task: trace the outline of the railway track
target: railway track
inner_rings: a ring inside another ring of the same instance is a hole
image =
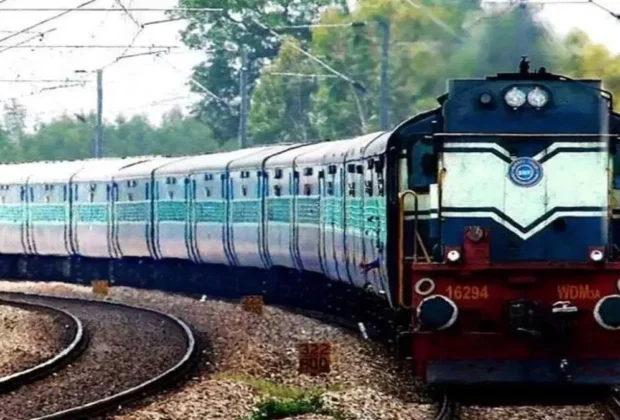
[[[610,393],[604,404],[605,411],[609,414],[610,418],[614,420],[620,420],[620,389],[616,388],[613,388]]]
[[[52,357],[43,362],[24,370],[0,377],[0,393],[6,393],[20,386],[25,385],[43,377],[53,374],[67,365],[80,356],[80,355],[87,345],[87,338],[82,321],[77,317],[68,311],[46,305],[23,302],[19,302],[4,300],[0,299],[0,305],[12,306],[27,310],[49,313],[56,315],[65,320],[67,326],[72,332],[72,337],[69,343]]]
[[[441,397],[436,415],[435,414],[434,420],[457,420],[460,418],[461,406],[459,402],[455,399],[451,398],[448,392],[445,392]]]
[[[176,317],[153,310],[115,302],[12,293],[0,293],[1,301],[24,305],[44,305],[71,313],[82,320],[84,330],[88,331],[89,345],[78,359],[55,374],[18,388],[13,393],[0,395],[0,419],[22,420],[27,419],[49,420],[91,418],[149,394],[162,390],[179,380],[191,367],[197,356],[197,342],[189,326]]]

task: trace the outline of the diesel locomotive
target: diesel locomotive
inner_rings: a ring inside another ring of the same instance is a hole
[[[267,276],[278,269],[313,282],[320,278],[353,288],[406,315],[411,342],[410,352],[418,375],[433,384],[494,383],[543,383],[610,384],[620,382],[620,348],[614,345],[620,336],[620,223],[620,175],[616,152],[620,129],[620,115],[613,113],[613,98],[597,80],[574,80],[540,70],[531,73],[525,60],[519,72],[478,79],[451,80],[438,108],[413,117],[390,132],[370,133],[354,139],[300,144],[278,144],[199,156],[111,158],[68,162],[44,162],[0,166],[0,270],[3,274],[34,277],[33,266],[73,279],[116,277],[131,267],[192,265],[202,275],[219,267],[260,269]],[[209,279],[176,275],[173,268],[157,287],[179,290],[190,280],[194,290],[209,289]],[[244,285],[261,284],[261,276],[245,276]]]

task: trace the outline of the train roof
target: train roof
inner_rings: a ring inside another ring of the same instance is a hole
[[[59,161],[57,162],[45,162],[41,163],[37,166],[31,168],[31,173],[27,180],[29,184],[43,184],[68,183],[74,174],[86,165],[88,161]]]
[[[277,154],[272,155],[266,160],[265,164],[265,168],[279,168],[288,166],[292,165],[293,160],[299,155],[319,147],[321,143],[307,143],[305,144],[301,143],[299,144],[293,145],[288,149]]]
[[[36,168],[41,166],[42,164],[38,162],[29,162],[31,163],[9,164],[0,165],[0,184],[5,185],[20,184],[24,184]]]
[[[124,180],[137,179],[150,178],[153,171],[169,163],[170,163],[182,160],[185,158],[173,157],[152,157],[124,167],[119,169],[113,176],[112,180]]]
[[[129,166],[149,159],[148,157],[127,157],[125,158],[114,158],[94,159],[90,161],[80,170],[76,173],[72,180],[74,182],[107,182],[111,181],[116,173],[120,170]]]
[[[292,144],[288,144],[284,145],[279,145],[267,146],[257,149],[254,153],[232,160],[228,163],[229,170],[250,169],[255,169],[257,170],[262,168],[263,161],[269,157],[286,151],[295,147],[298,145]]]
[[[368,156],[367,149],[376,141],[377,141],[386,133],[382,132],[375,132],[353,139],[348,152],[344,161],[358,160]],[[386,136],[386,143],[388,138],[390,136]]]
[[[156,170],[156,176],[177,175],[191,174],[208,171],[215,171],[222,172],[226,170],[226,165],[232,160],[240,158],[254,153],[258,150],[263,149],[260,147],[252,147],[254,148],[241,149],[232,151],[200,155],[196,156],[188,156],[179,160],[169,163],[161,167]]]
[[[384,132],[370,142],[366,147],[364,154],[365,157],[374,156],[382,154],[386,151],[389,139],[393,133],[393,131],[388,132]]]

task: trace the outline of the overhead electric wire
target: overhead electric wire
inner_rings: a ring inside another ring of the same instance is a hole
[[[175,12],[173,11],[182,12],[221,12],[225,9],[219,8],[127,8],[123,9],[115,8],[87,8],[83,9],[79,6],[72,8],[0,8],[0,13],[3,12],[70,12],[74,11],[79,12],[124,12],[122,13],[131,12]]]
[[[142,28],[142,24],[140,24],[134,16],[130,13],[122,2],[121,0],[115,0],[115,3],[119,5],[126,15],[137,25]]]
[[[269,72],[264,74],[269,75],[288,76],[292,77],[309,78],[338,78],[339,76],[331,74],[317,74],[301,73],[279,72]]]
[[[271,28],[275,30],[289,29],[293,29],[316,28],[325,28],[348,27],[352,27],[363,26],[368,22],[362,21],[357,22],[353,22],[338,24],[317,24],[295,25],[275,26]]]
[[[192,99],[190,95],[183,96],[179,96],[153,101],[146,104],[135,106],[128,107],[126,108],[116,109],[116,111],[128,111],[136,109],[142,109],[160,105],[172,102],[183,100],[190,100]]]
[[[614,12],[610,9],[604,6],[598,2],[594,0],[589,0],[589,4],[590,3],[597,7],[613,16],[614,18],[619,19],[620,19],[620,13],[616,13]]]
[[[190,77],[190,83],[191,83],[198,88],[219,102],[224,104],[229,107],[231,106],[228,103],[204,86],[193,77]],[[183,71],[179,69],[171,63],[169,61],[165,60],[161,59],[172,68],[178,72],[182,74],[184,73]],[[155,57],[159,58],[161,57],[157,56]]]
[[[166,23],[183,20],[185,18],[171,18],[169,19],[154,21],[147,22],[142,24],[142,27],[159,24]]]
[[[79,87],[84,87],[85,82],[78,82],[80,83],[66,84],[60,85],[43,88],[33,92],[28,93],[24,95],[12,97],[4,99],[0,99],[0,103],[6,102],[13,99],[18,99],[27,98],[41,94],[45,93],[52,90],[64,89],[76,87],[81,86]]]
[[[152,51],[141,53],[125,55],[121,56],[116,59],[116,61],[119,61],[123,59],[132,58],[141,56],[152,55],[157,55],[161,54],[166,53],[169,51],[167,50],[159,50],[157,51]]]
[[[132,39],[128,45],[124,48],[123,52],[112,61],[105,65],[100,69],[105,69],[126,57],[129,50],[135,43],[137,39],[140,35],[142,32],[144,28],[140,26],[134,35]]]
[[[317,63],[323,67],[330,72],[336,75],[358,89],[364,92],[366,91],[363,85],[359,82],[336,70],[328,64],[322,60],[308,52],[302,48],[294,44],[289,45],[294,49]],[[274,31],[274,30],[263,24],[255,18],[251,18],[254,23],[260,27],[267,31],[280,40],[282,40],[283,36]]]
[[[0,79],[0,83],[88,83],[92,82],[88,80],[84,80],[74,79],[75,80],[67,79],[21,79]]]
[[[32,25],[19,31],[15,33],[2,38],[0,38],[0,42],[3,42],[14,37],[51,21],[59,18],[66,15],[75,10],[79,10],[83,7],[93,3],[98,0],[90,0],[84,3],[83,3],[76,8],[63,11],[62,13],[58,14]],[[4,11],[0,8],[0,12]]]
[[[78,44],[72,45],[55,45],[25,44],[20,43],[13,45],[0,45],[0,48],[32,49],[158,49],[156,48],[165,49],[179,49],[179,46],[167,45],[130,45],[132,46],[124,45],[82,45]],[[23,42],[27,42],[39,37],[41,36],[38,35]]]
[[[129,49],[133,46],[138,38],[145,28],[128,10],[120,0],[115,0],[115,3],[122,7],[123,11],[137,27],[137,30],[133,38],[130,43],[116,59],[107,65],[102,68],[104,69],[115,63],[128,57],[128,53]],[[145,55],[143,54],[137,54],[140,55]]]
[[[56,30],[58,28],[53,28],[46,31],[45,31],[38,35],[35,35],[17,44],[9,46],[4,46],[0,45],[0,53],[2,53],[9,50],[19,48],[23,48],[25,43],[26,43],[33,40],[34,39],[39,38],[43,36]]]
[[[412,0],[403,0],[414,8],[420,10],[430,19],[437,25],[444,29],[447,32],[459,40],[461,40],[461,36],[453,29],[443,21],[435,16],[429,11],[427,7],[419,3],[417,3]]]

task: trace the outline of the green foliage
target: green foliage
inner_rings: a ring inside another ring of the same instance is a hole
[[[602,77],[608,89],[620,94],[620,59],[602,46],[593,44],[585,34],[576,32],[561,40],[537,16],[537,9],[513,4],[480,7],[480,0],[463,0],[447,3],[443,0],[416,1],[424,7],[413,7],[408,2],[388,0],[359,0],[351,11],[343,1],[313,0],[276,0],[269,2],[236,1],[233,5],[216,0],[180,0],[181,6],[228,6],[227,13],[207,15],[193,18],[184,33],[186,43],[190,46],[209,49],[210,59],[196,69],[196,77],[223,98],[233,110],[206,97],[197,111],[204,121],[213,121],[214,137],[220,141],[235,137],[238,124],[235,101],[238,101],[238,53],[233,51],[239,43],[249,46],[254,61],[251,78],[254,84],[249,126],[251,141],[256,144],[348,137],[377,130],[379,123],[381,46],[382,37],[379,22],[391,22],[391,35],[389,52],[390,112],[392,126],[418,113],[438,106],[436,98],[445,92],[446,80],[451,78],[480,77],[499,72],[516,71],[521,55],[528,55],[535,68],[544,66],[551,71],[579,77]],[[252,23],[253,17],[270,26],[315,22],[332,25],[364,21],[364,25],[307,28],[282,32],[288,36],[279,40]],[[362,92],[298,51],[305,49],[335,70],[360,83],[367,91]],[[323,76],[316,78],[286,76],[281,73],[316,74]]]
[[[345,0],[179,0],[179,6],[225,8],[224,12],[202,13],[182,12],[188,23],[181,36],[188,46],[205,51],[206,60],[195,68],[194,78],[217,96],[220,101],[207,94],[195,107],[191,117],[173,108],[163,119],[161,126],[152,126],[144,115],[118,116],[114,122],[105,124],[105,156],[160,155],[180,155],[236,149],[239,120],[239,46],[243,45],[249,53],[250,90],[252,96],[249,129],[251,144],[307,141],[348,137],[379,130],[379,118],[382,36],[381,23],[389,22],[391,27],[389,50],[390,118],[392,127],[418,113],[438,106],[436,98],[445,92],[446,80],[451,78],[474,77],[515,70],[522,55],[528,55],[535,69],[543,65],[553,72],[577,78],[602,78],[606,89],[615,94],[616,107],[620,106],[620,56],[595,43],[583,32],[575,31],[562,39],[552,34],[539,19],[535,9],[513,5],[481,7],[479,0],[415,0],[424,7],[412,7],[408,2],[389,0],[357,0],[354,8],[349,8]],[[95,116],[65,116],[41,125],[33,135],[24,130],[27,111],[15,100],[4,103],[4,128],[0,130],[0,162],[86,158],[91,156]],[[278,29],[282,37],[276,36],[260,24],[272,27],[301,25],[313,22],[339,26],[306,28]],[[365,89],[359,89],[302,53],[300,49],[308,51],[332,69],[359,83]]]
[[[310,395],[321,395],[322,392],[327,391],[332,391],[334,392],[341,391],[345,388],[339,385],[333,385],[329,386],[325,389],[314,389],[309,391],[299,387],[280,384],[260,378],[251,377],[240,375],[235,375],[225,374],[223,375],[217,375],[213,378],[221,380],[230,380],[245,383],[259,393],[275,398],[286,399],[296,399],[306,397]]]
[[[162,126],[156,127],[149,123],[145,116],[136,115],[128,119],[119,115],[115,122],[104,126],[104,155],[117,157],[147,155],[164,155],[175,156],[205,153],[234,148],[230,143],[221,145],[214,140],[211,128],[194,118],[184,116],[179,109],[173,109],[163,117]],[[92,157],[95,116],[92,114],[77,120],[66,115],[40,126],[34,134],[24,134],[18,143],[5,131],[0,129],[0,163],[48,160],[72,160]]]
[[[324,389],[314,389],[308,390],[294,386],[278,384],[264,379],[232,374],[222,374],[214,376],[215,380],[229,380],[239,382],[246,384],[259,393],[268,398],[262,400],[256,405],[254,414],[245,420],[257,420],[280,419],[300,415],[313,413],[327,415],[339,420],[348,420],[348,417],[336,410],[329,409],[325,407],[321,398],[324,392],[328,391],[335,392],[342,391],[344,388],[338,385],[332,385]]]
[[[256,411],[250,418],[250,420],[263,420],[278,419],[312,413],[317,414],[324,414],[323,404],[319,395],[312,395],[308,397],[299,397],[292,399],[282,400],[268,399],[257,404]]]
[[[196,107],[195,112],[201,120],[207,122],[213,127],[214,135],[219,142],[224,142],[236,136],[238,124],[239,82],[239,59],[238,48],[241,44],[248,51],[249,65],[249,82],[252,87],[259,77],[261,67],[277,56],[280,48],[280,40],[260,25],[266,25],[270,27],[302,25],[315,20],[323,6],[330,4],[332,0],[273,0],[269,1],[247,0],[179,0],[179,7],[193,8],[198,7],[224,8],[225,12],[203,13],[181,13],[189,22],[182,36],[185,43],[192,48],[208,51],[208,59],[196,67],[194,76],[196,80],[223,100],[219,101],[208,95]],[[309,29],[292,29],[284,31],[305,43],[311,36]],[[191,86],[194,91],[203,93],[199,87]]]
[[[288,399],[267,399],[260,402],[256,405],[255,412],[246,420],[265,420],[280,419],[309,414],[314,414],[330,416],[337,420],[349,420],[350,417],[337,410],[326,408],[320,394],[307,394]]]

